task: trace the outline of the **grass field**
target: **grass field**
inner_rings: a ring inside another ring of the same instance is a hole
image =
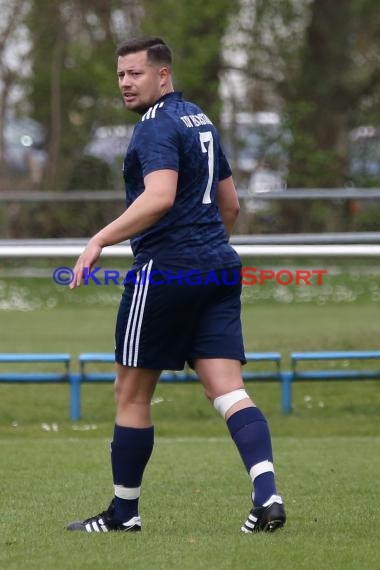
[[[288,522],[284,530],[273,535],[242,536],[238,531],[249,510],[250,484],[223,423],[202,395],[199,385],[158,385],[153,407],[157,438],[154,454],[146,472],[141,504],[144,529],[141,535],[84,535],[65,532],[66,521],[93,514],[106,507],[112,492],[108,452],[113,420],[113,397],[111,384],[83,386],[83,420],[73,423],[68,420],[68,386],[16,385],[0,384],[0,481],[2,512],[0,527],[0,567],[9,570],[47,570],[123,568],[191,569],[280,568],[290,569],[374,569],[379,567],[378,551],[380,458],[380,403],[379,382],[360,382],[298,383],[294,388],[294,413],[286,418],[281,412],[278,384],[250,383],[247,388],[267,415],[272,430],[278,485],[286,501]],[[334,271],[323,289],[283,289],[274,286],[245,290],[243,319],[247,350],[278,350],[285,355],[294,350],[343,349],[378,349],[380,336],[380,277],[368,266],[364,271]],[[46,279],[12,277],[9,272],[0,279],[0,351],[61,351],[75,355],[85,351],[112,351],[115,313],[120,292],[92,287],[71,293]]]
[[[1,477],[4,501],[2,511],[0,565],[10,570],[51,568],[96,569],[109,568],[210,569],[258,568],[347,569],[377,568],[378,508],[375,498],[378,493],[378,464],[372,459],[378,450],[379,437],[322,438],[304,439],[281,437],[274,439],[279,486],[286,496],[289,521],[284,530],[273,535],[240,535],[239,530],[249,507],[249,484],[228,438],[186,437],[159,438],[152,460],[146,472],[141,511],[144,527],[142,535],[86,535],[66,532],[64,528],[67,520],[92,514],[102,508],[111,491],[108,464],[108,440],[102,438],[62,437],[53,432],[39,437],[3,439]]]

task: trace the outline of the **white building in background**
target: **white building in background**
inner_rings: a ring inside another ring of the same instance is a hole
[[[226,34],[224,39],[223,56],[225,63],[231,68],[222,75],[220,86],[220,92],[224,107],[223,111],[226,115],[230,115],[237,109],[243,110],[247,108],[247,103],[248,81],[246,69],[248,62],[248,52],[252,39],[251,34],[247,31],[253,29],[255,0],[240,0],[240,11],[232,17]]]
[[[31,72],[31,64],[28,54],[31,48],[31,45],[28,28],[23,24],[23,20],[30,7],[30,3],[26,0],[0,0],[0,46],[4,45],[2,50],[0,47],[0,106],[4,96],[4,89],[7,75],[11,72],[15,78],[10,88],[8,96],[7,107],[11,110],[17,104],[24,104],[27,108],[27,102],[23,101],[24,91],[20,86],[20,80],[24,80]]]
[[[281,128],[280,115],[273,109],[262,111],[253,109],[248,95],[252,92],[253,78],[249,76],[247,70],[249,62],[250,52],[253,48],[253,36],[255,12],[255,0],[240,0],[240,12],[232,18],[224,40],[223,57],[228,69],[222,76],[220,84],[220,92],[223,103],[223,109],[221,121],[224,132],[226,151],[240,182],[249,193],[255,194],[271,191],[280,191],[285,188],[284,179],[284,166],[274,159],[274,155],[279,153],[279,145],[275,143],[279,138]],[[266,206],[263,202],[259,203],[246,201],[247,208],[252,211],[256,211]]]
[[[5,166],[7,175],[28,175],[32,184],[38,184],[41,178],[41,156],[43,152],[39,147],[42,143],[43,138],[40,126],[30,119],[17,119],[15,114],[27,116],[30,110],[28,101],[25,95],[26,91],[24,84],[31,72],[31,62],[28,56],[31,48],[31,43],[27,26],[23,23],[30,7],[29,0],[0,0],[0,116],[1,142],[0,149]],[[7,185],[6,181],[2,180],[2,185]]]

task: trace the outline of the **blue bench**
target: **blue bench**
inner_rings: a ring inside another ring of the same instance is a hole
[[[282,357],[279,352],[246,353],[247,365],[242,371],[244,381],[278,381],[281,386],[281,400],[283,412],[289,414],[292,410],[292,388],[295,381],[356,380],[380,379],[380,356],[380,351],[325,351],[321,352],[294,352],[290,354],[291,370],[281,371]],[[39,363],[64,365],[61,372],[50,371],[46,372],[0,372],[0,382],[26,382],[49,383],[68,382],[70,386],[70,419],[79,420],[81,413],[81,383],[92,382],[105,382],[114,381],[115,375],[114,371],[95,372],[87,370],[89,366],[97,363],[114,364],[114,353],[84,353],[79,355],[79,373],[70,373],[71,355],[59,353],[0,353],[0,364],[9,363],[17,364],[24,363],[32,364]],[[192,369],[188,368],[179,372],[164,371],[161,375],[160,382],[191,382],[198,381],[198,377]],[[337,361],[368,361],[370,360],[379,361],[378,366],[374,369],[352,369],[342,366],[338,369],[331,367]],[[330,367],[322,370],[303,370],[301,364],[305,362],[330,362]],[[249,370],[249,364],[259,362],[268,362],[275,365],[271,371]]]
[[[37,363],[54,364],[63,365],[63,369],[59,372],[51,371],[44,372],[36,371],[24,372],[20,371],[8,372],[0,372],[0,382],[11,383],[54,383],[71,382],[70,365],[71,359],[71,355],[64,353],[0,353],[0,364],[13,364],[17,365],[25,363],[33,365]]]
[[[71,374],[71,395],[70,416],[72,420],[78,420],[81,416],[81,384],[91,382],[105,382],[114,381],[115,377],[115,372],[98,372],[88,371],[88,366],[96,363],[114,364],[114,353],[83,353],[79,355],[79,374]],[[256,381],[275,380],[281,381],[281,354],[276,352],[254,353],[246,353],[247,362],[273,362],[275,366],[273,372],[266,372],[243,370],[243,377],[245,381],[258,380]],[[188,368],[182,371],[163,371],[160,377],[160,382],[193,382],[198,381],[198,377],[194,371]]]
[[[282,372],[282,408],[285,413],[290,413],[292,410],[292,383],[295,381],[314,381],[337,380],[357,380],[380,379],[380,351],[324,351],[322,352],[294,352],[290,354],[291,367],[291,371]],[[362,361],[379,360],[377,369],[356,369],[354,370],[342,367],[338,369],[331,368],[320,370],[304,370],[299,368],[300,363],[313,361],[315,362],[326,361],[332,364],[336,361]]]
[[[39,363],[56,363],[63,364],[64,368],[62,372],[0,372],[0,382],[48,382],[50,383],[70,381],[70,367],[71,357],[69,354],[55,353],[0,353],[0,363],[11,363],[15,364],[26,363],[30,364]]]

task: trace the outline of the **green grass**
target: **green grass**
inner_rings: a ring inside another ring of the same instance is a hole
[[[296,383],[293,396],[294,413],[285,417],[281,411],[278,383],[248,383],[247,389],[266,414],[271,427],[279,490],[286,499],[288,522],[284,530],[273,535],[241,536],[238,530],[249,509],[250,484],[222,420],[206,400],[199,385],[159,384],[153,409],[157,438],[156,448],[146,472],[141,503],[144,531],[139,535],[85,535],[65,532],[66,521],[92,514],[105,507],[112,493],[108,448],[112,430],[114,408],[112,384],[83,385],[82,405],[83,419],[75,423],[68,421],[69,397],[68,385],[0,384],[0,493],[3,501],[0,528],[0,567],[8,569],[50,570],[119,568],[196,569],[267,568],[304,569],[357,569],[378,567],[377,542],[379,522],[377,499],[379,492],[380,393],[378,382],[332,382]],[[276,350],[285,356],[284,367],[288,365],[287,355],[294,350],[379,349],[379,276],[363,263],[359,273],[348,268],[330,276],[325,288],[283,289],[272,285],[243,291],[243,322],[247,351]],[[76,292],[53,285],[51,279],[23,279],[9,275],[0,279],[0,351],[70,352],[74,357],[85,351],[112,351],[114,323],[120,292],[117,288],[84,287]]]
[[[70,438],[51,432],[27,439],[1,439],[1,483],[3,500],[0,545],[0,565],[8,570],[53,568],[94,569],[111,568],[204,569],[256,568],[357,569],[377,567],[378,508],[374,498],[379,490],[379,437],[337,437],[306,439],[279,437],[274,440],[279,487],[287,499],[288,523],[284,530],[273,535],[239,535],[239,529],[249,507],[249,483],[229,438],[159,438],[150,464],[146,472],[141,505],[144,529],[141,535],[85,535],[65,532],[65,524],[74,517],[85,517],[103,507],[111,492],[108,462],[108,439],[88,438],[86,432]]]
[[[359,435],[363,436],[380,435],[380,424],[378,420],[380,409],[380,393],[378,381],[352,382],[329,382],[297,383],[294,387],[294,412],[288,417],[281,412],[280,389],[278,383],[246,383],[247,390],[260,407],[264,410],[270,421],[273,436],[306,437]],[[67,385],[13,385],[0,383],[0,436],[13,438],[35,436],[43,433],[43,424],[57,424],[60,433],[68,437],[75,435],[78,429],[88,429],[87,437],[108,437],[114,412],[113,388],[111,384],[85,384],[82,389],[82,421],[73,423],[69,421],[69,389]],[[153,408],[157,434],[161,436],[195,436],[222,437],[226,433],[224,424],[204,396],[200,384],[159,384],[156,391]]]
[[[82,289],[72,292],[59,287],[51,288],[42,281],[40,287],[34,282],[22,287],[16,281],[12,285],[5,281],[3,305],[8,302],[9,310],[0,310],[1,320],[0,339],[2,350],[53,350],[68,351],[74,355],[87,350],[99,350],[112,351],[115,319],[120,294],[119,290],[108,292],[98,288]],[[243,300],[243,321],[246,350],[277,350],[286,353],[292,350],[374,348],[378,347],[379,333],[379,303],[367,298],[357,300],[353,302],[329,302],[325,304],[313,303],[277,302],[273,298],[269,300]]]

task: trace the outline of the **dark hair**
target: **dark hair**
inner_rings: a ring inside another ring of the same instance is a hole
[[[170,67],[172,63],[172,54],[170,49],[163,40],[157,37],[136,37],[125,41],[118,46],[116,53],[118,56],[122,56],[143,51],[147,51],[147,57],[150,62],[157,64],[164,64]]]

